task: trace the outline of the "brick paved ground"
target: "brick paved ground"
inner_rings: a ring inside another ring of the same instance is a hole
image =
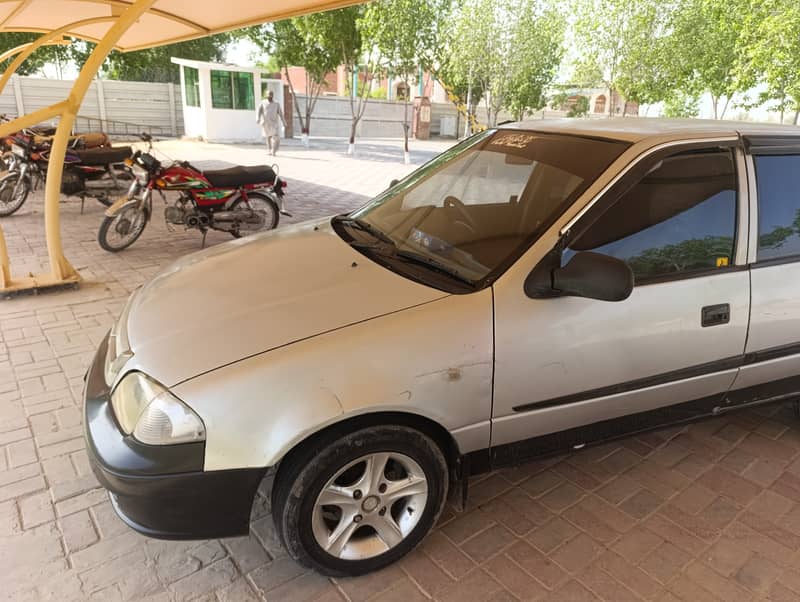
[[[276,541],[265,498],[255,505],[251,537],[198,542],[161,542],[136,535],[119,522],[89,469],[81,435],[80,394],[82,376],[98,342],[119,312],[126,294],[172,258],[198,248],[197,233],[168,234],[158,221],[130,251],[115,256],[100,252],[94,239],[102,208],[89,202],[84,216],[73,201],[63,204],[66,253],[87,279],[81,290],[0,302],[0,598],[16,600],[314,600],[318,602],[341,600],[541,600],[655,600],[660,602],[765,599],[800,600],[800,425],[786,406],[764,409],[641,436],[485,476],[472,484],[469,509],[461,515],[448,508],[434,533],[404,561],[380,573],[358,579],[328,580],[289,561]],[[357,205],[370,195],[409,169],[392,161],[343,159],[329,144],[313,149],[288,148],[279,162],[288,178],[295,219],[336,212]],[[46,254],[40,234],[41,200],[37,197],[19,216],[3,220],[17,271],[38,269]],[[186,158],[257,162],[260,149],[171,143],[163,147]],[[392,148],[375,144],[375,154],[389,154]],[[225,236],[213,236],[210,244],[226,240]]]

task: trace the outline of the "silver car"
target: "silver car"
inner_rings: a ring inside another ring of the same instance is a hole
[[[354,212],[230,242],[183,258],[160,273],[133,295],[87,373],[85,412],[87,445],[94,469],[120,517],[135,530],[159,538],[204,538],[247,534],[256,490],[264,478],[273,479],[271,509],[277,531],[292,558],[329,575],[357,575],[386,566],[411,550],[433,526],[449,493],[464,500],[469,475],[632,433],[796,397],[800,391],[800,141],[798,129],[720,122],[613,119],[522,123],[485,131],[455,146]]]

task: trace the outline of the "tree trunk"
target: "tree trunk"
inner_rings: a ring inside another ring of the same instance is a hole
[[[404,104],[404,120],[403,124],[404,142],[404,164],[410,164],[409,145],[409,131],[410,127],[408,115],[409,101],[410,94],[406,94]]]
[[[351,130],[349,140],[349,145],[352,146],[354,145],[356,133],[356,129],[360,118],[354,116],[351,123]]]
[[[795,113],[794,121],[794,125],[800,125],[800,110],[796,110]]]
[[[283,69],[287,79],[287,83],[289,87],[290,93],[292,97],[294,108],[300,122],[301,129],[301,133],[306,133],[307,124],[304,120],[303,115],[301,112],[296,94],[290,78],[288,70],[288,66],[284,65]],[[306,106],[308,106],[308,97],[306,97]]]
[[[609,87],[608,104],[608,115],[609,117],[613,117],[613,110],[614,106],[613,97],[613,90],[610,85]]]
[[[714,118],[715,120],[719,119],[718,114],[718,109],[719,97],[717,97],[712,94],[712,102],[714,113]]]
[[[724,119],[725,114],[729,105],[731,98],[731,97],[727,96],[722,111],[720,115],[720,119]]]
[[[471,105],[472,87],[471,80],[468,85],[466,104],[466,109],[465,132],[465,137],[468,137],[472,133],[471,128]]]

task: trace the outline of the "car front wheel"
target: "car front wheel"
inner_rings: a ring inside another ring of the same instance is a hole
[[[397,560],[416,546],[435,523],[443,507],[448,488],[447,463],[439,447],[425,434],[405,426],[381,426],[363,429],[347,435],[327,439],[291,456],[279,470],[273,491],[273,519],[284,546],[294,559],[325,574],[335,576],[358,575],[379,569]]]

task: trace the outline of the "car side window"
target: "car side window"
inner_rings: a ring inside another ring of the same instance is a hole
[[[715,148],[678,153],[660,160],[585,232],[568,246],[562,256],[562,266],[578,251],[591,251],[615,257],[626,262],[634,273],[636,283],[641,284],[653,279],[723,268],[733,263],[737,212],[737,192],[735,163],[732,149]]]
[[[762,261],[800,255],[800,155],[765,155],[754,157],[757,180],[758,204],[758,228],[759,232],[757,260]]]

